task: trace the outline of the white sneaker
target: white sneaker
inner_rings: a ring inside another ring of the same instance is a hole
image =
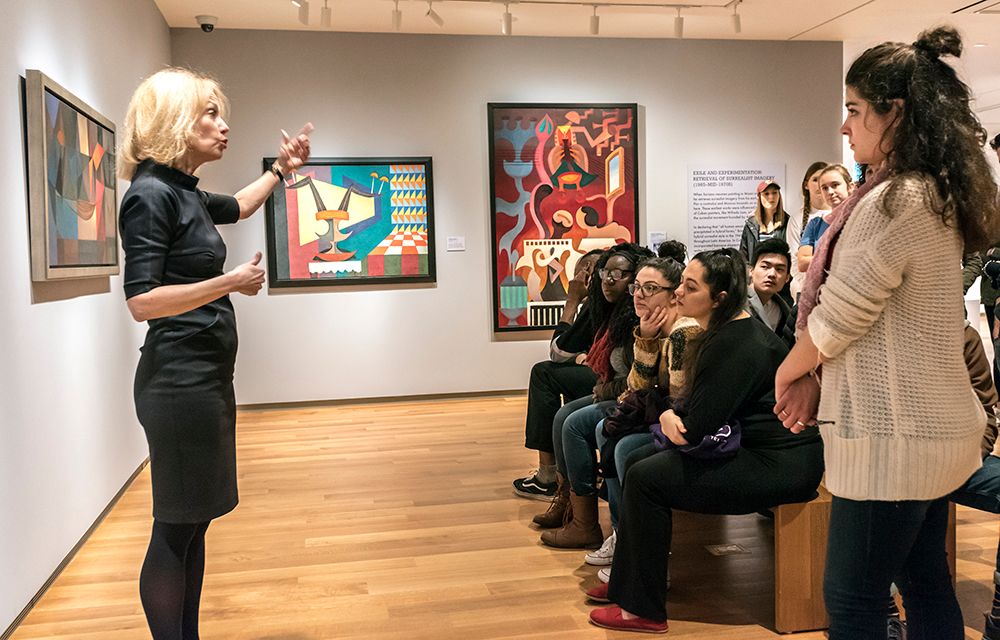
[[[608,583],[610,581],[611,571],[611,566],[600,569],[597,574],[598,578],[604,583]]]
[[[608,566],[612,564],[616,543],[616,533],[614,530],[612,534],[605,539],[600,549],[588,553],[585,557],[585,562],[590,565],[597,566]]]

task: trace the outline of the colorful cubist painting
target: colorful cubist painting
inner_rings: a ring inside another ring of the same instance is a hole
[[[431,158],[423,157],[394,159],[374,158],[335,159],[313,159],[289,176],[267,201],[267,231],[270,287],[285,287],[417,282],[435,282]],[[264,158],[264,166],[269,167],[274,158]]]
[[[40,281],[70,277],[85,277],[118,273],[117,227],[114,125],[37,71],[28,73],[25,102],[29,105],[29,185],[31,192],[32,278]]]
[[[509,331],[554,327],[563,311],[569,282],[573,277],[577,261],[589,251],[636,239],[638,230],[636,105],[532,104],[493,104],[488,105],[492,218],[494,331]]]

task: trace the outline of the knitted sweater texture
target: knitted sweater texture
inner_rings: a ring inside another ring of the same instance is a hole
[[[962,241],[954,224],[946,225],[933,206],[940,201],[932,180],[905,174],[876,187],[857,205],[834,248],[830,270],[808,322],[809,333],[824,358],[819,418],[825,447],[826,485],[832,494],[846,499],[891,501],[936,499],[960,487],[981,464],[979,444],[985,427],[985,413],[972,388],[963,356]]]

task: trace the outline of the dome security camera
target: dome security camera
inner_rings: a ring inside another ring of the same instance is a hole
[[[207,33],[211,33],[214,29],[218,21],[217,16],[207,15],[197,15],[196,20],[203,32]]]

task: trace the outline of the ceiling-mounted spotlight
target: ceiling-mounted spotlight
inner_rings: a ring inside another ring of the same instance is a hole
[[[731,17],[732,25],[735,34],[741,34],[741,17],[737,10],[741,0],[735,0],[733,3],[733,13]]]
[[[292,4],[298,7],[298,19],[301,24],[305,25],[309,25],[309,0],[292,0]]]
[[[683,16],[681,14],[681,8],[677,6],[677,15],[674,19],[674,36],[679,39],[683,38],[684,20]]]
[[[291,0],[291,4],[296,7],[298,8],[302,6],[302,4],[301,0]]]
[[[501,31],[502,35],[509,36],[512,34],[512,25],[513,17],[509,10],[509,3],[504,3],[504,11],[501,22]]]
[[[324,6],[321,11],[321,26],[325,28],[330,28],[332,23],[332,12],[328,5],[328,0],[324,0]]]
[[[428,1],[428,10],[425,15],[435,24],[440,28],[444,26],[444,19],[434,10],[432,1]]]
[[[394,4],[394,8],[392,12],[392,28],[396,31],[400,31],[402,26],[402,13],[399,9],[399,0],[395,0]]]
[[[600,18],[597,13],[598,5],[593,5],[593,14],[590,18],[590,35],[598,35],[600,27]]]

